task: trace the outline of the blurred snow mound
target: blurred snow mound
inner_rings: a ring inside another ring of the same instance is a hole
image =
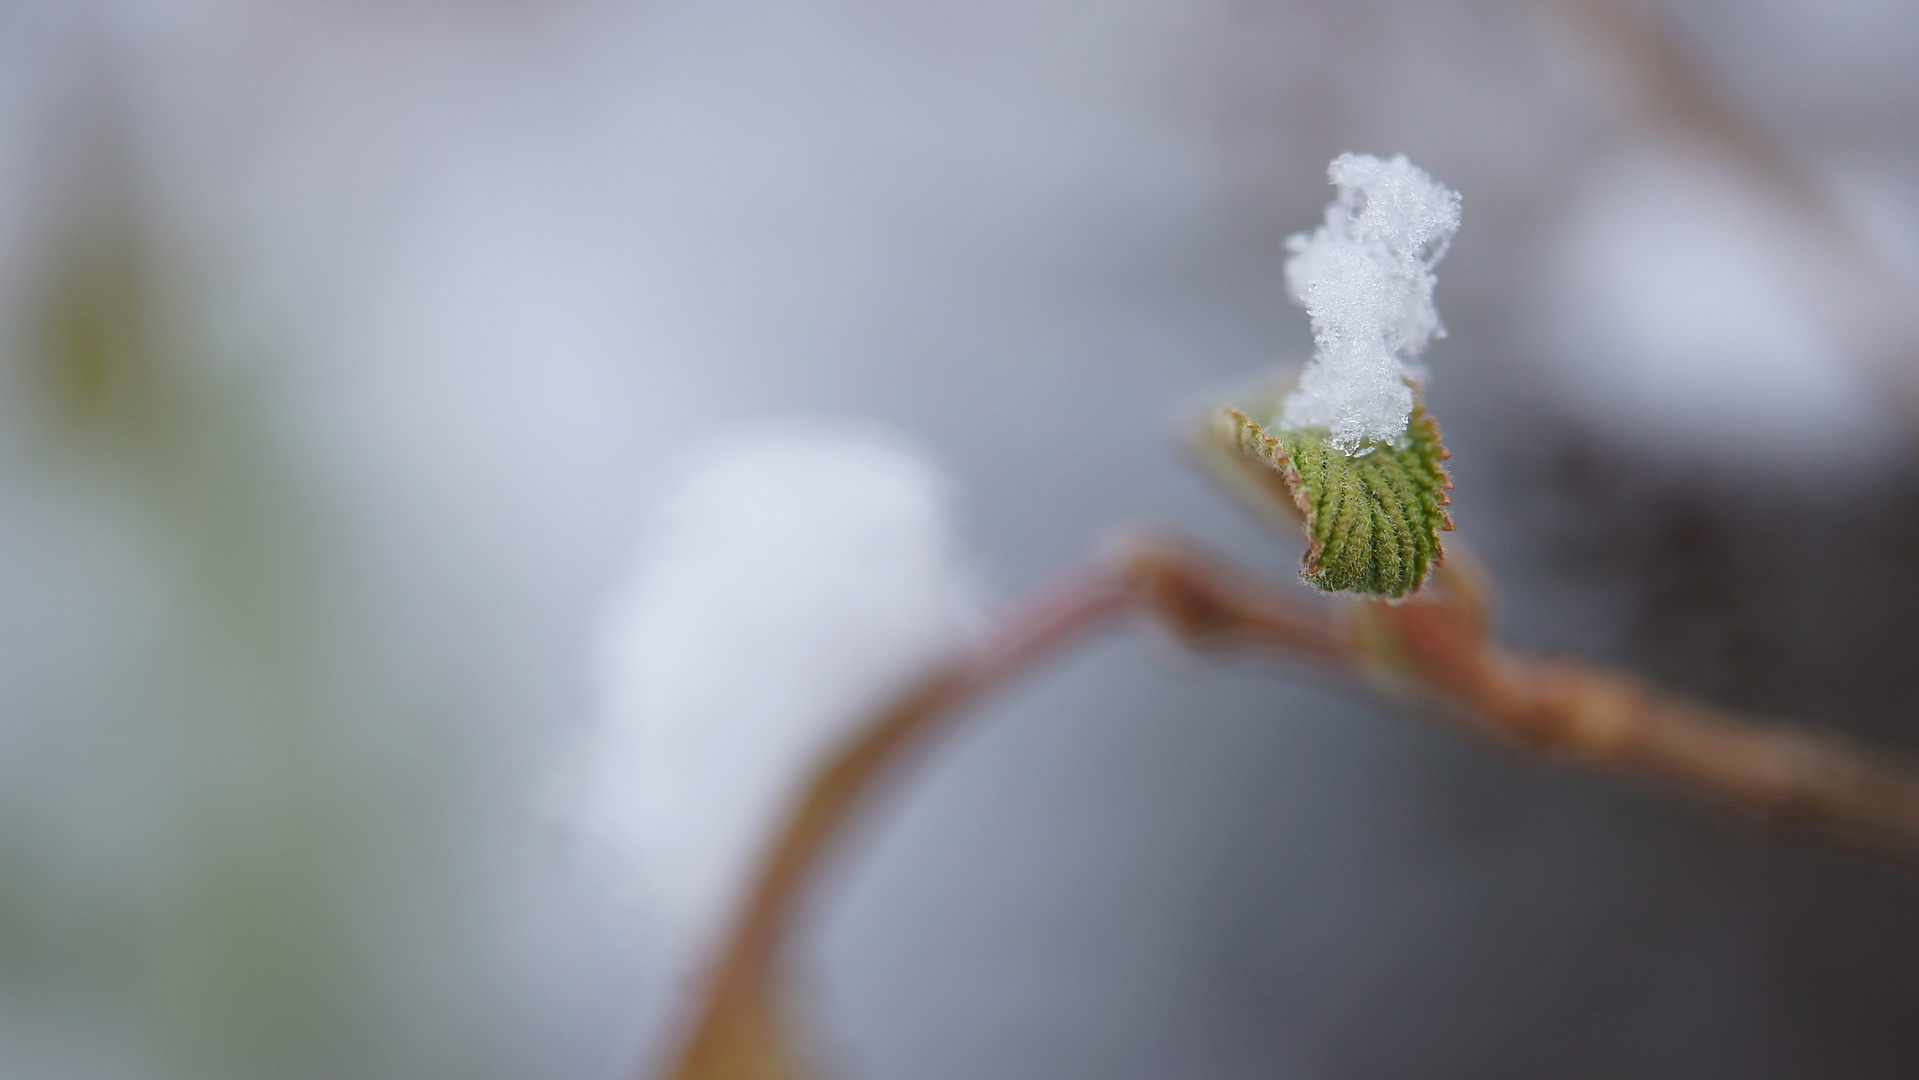
[[[853,724],[923,666],[977,629],[980,608],[952,536],[948,482],[925,458],[881,437],[817,431],[776,434],[714,446],[695,458],[658,509],[628,579],[613,595],[598,644],[602,707],[577,777],[573,814],[589,850],[602,857],[614,883],[658,920],[669,944],[697,948],[707,943],[734,909],[759,850],[810,767],[851,732]]]
[[[1838,278],[1814,235],[1773,197],[1729,170],[1682,155],[1638,153],[1597,168],[1571,203],[1549,272],[1540,277],[1548,354],[1560,361],[1569,402],[1602,428],[1685,458],[1747,470],[1759,463],[1762,478],[1781,468],[1819,475],[1845,462],[1866,463],[1897,455],[1901,441],[1897,420],[1875,396],[1834,321],[1826,293]]]

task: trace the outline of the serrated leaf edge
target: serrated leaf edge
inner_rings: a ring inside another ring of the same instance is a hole
[[[1242,452],[1273,467],[1280,475],[1302,520],[1308,543],[1300,572],[1303,581],[1328,591],[1341,591],[1325,585],[1324,546],[1319,538],[1318,520],[1323,513],[1340,515],[1334,526],[1342,551],[1355,529],[1369,533],[1383,523],[1372,520],[1375,507],[1369,503],[1356,506],[1341,497],[1339,485],[1323,483],[1308,485],[1298,463],[1282,441],[1238,409],[1229,407],[1222,412],[1232,423],[1234,439]],[[1440,522],[1432,537],[1432,554],[1416,580],[1400,594],[1381,594],[1394,601],[1416,592],[1430,575],[1431,567],[1444,563],[1444,548],[1437,533],[1454,530],[1448,491],[1454,486],[1449,474],[1440,463],[1452,456],[1444,446],[1436,420],[1417,404],[1408,427],[1419,426],[1424,440],[1416,440],[1437,484],[1418,483],[1412,492],[1395,483],[1380,493],[1403,505],[1409,495],[1423,503],[1432,498],[1426,509],[1436,511]],[[1392,539],[1396,560],[1412,559],[1417,564],[1417,539],[1409,528],[1394,530],[1401,535]],[[1317,485],[1321,505],[1316,506],[1307,491]],[[1411,521],[1403,513],[1395,521]]]

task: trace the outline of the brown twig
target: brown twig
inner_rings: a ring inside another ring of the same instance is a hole
[[[817,773],[775,844],[708,985],[683,1050],[667,1076],[679,1080],[798,1080],[808,1074],[781,1009],[780,962],[784,934],[804,888],[869,793],[941,728],[1066,644],[1113,623],[1127,610],[1144,610],[1186,642],[1202,647],[1260,649],[1353,677],[1390,696],[1435,705],[1476,732],[1579,763],[1653,780],[1806,837],[1906,859],[1919,856],[1919,769],[1841,740],[1734,715],[1658,694],[1629,677],[1567,662],[1516,657],[1490,638],[1486,584],[1469,556],[1456,546],[1422,595],[1405,603],[1358,602],[1318,607],[1180,541],[1136,538],[1100,569],[1069,579],[1014,612],[977,645],[925,676]]]
[[[1692,149],[1704,149],[1735,169],[1755,190],[1772,196],[1780,224],[1794,229],[1802,249],[1794,258],[1809,269],[1800,282],[1828,326],[1862,373],[1899,396],[1909,428],[1919,426],[1919,378],[1914,377],[1912,359],[1919,351],[1919,320],[1914,319],[1914,282],[1833,195],[1828,186],[1721,82],[1673,24],[1640,0],[1553,0],[1550,6],[1563,12],[1587,41],[1618,68],[1617,89],[1646,129]]]
[[[1190,640],[1277,648],[1294,656],[1328,660],[1392,697],[1432,705],[1479,734],[1568,761],[1652,781],[1745,815],[1789,836],[1904,861],[1919,861],[1919,765],[1840,737],[1710,708],[1648,687],[1631,676],[1569,661],[1526,659],[1507,650],[1489,634],[1485,584],[1466,553],[1456,545],[1424,594],[1406,603],[1356,602],[1341,605],[1342,618],[1310,630],[1291,596],[1183,545],[1161,542],[1140,546],[1128,564],[1135,586],[1152,609]]]
[[[1562,11],[1590,42],[1619,67],[1618,89],[1648,128],[1680,138],[1691,145],[1709,147],[1745,168],[1750,176],[1797,203],[1802,210],[1835,225],[1841,220],[1802,164],[1718,81],[1669,20],[1648,9],[1642,0],[1558,0],[1552,5]]]
[[[881,712],[816,774],[776,840],[719,960],[682,1053],[669,1076],[684,1080],[796,1080],[805,1074],[780,1013],[778,962],[783,935],[798,896],[861,801],[904,757],[986,695],[1005,686],[1062,645],[1108,623],[1127,609],[1130,599],[1122,581],[1104,571],[1069,578],[1014,611],[976,645],[935,669]]]

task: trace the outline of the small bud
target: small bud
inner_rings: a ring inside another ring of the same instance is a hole
[[[1448,457],[1436,423],[1416,401],[1402,440],[1356,457],[1341,452],[1319,431],[1268,430],[1230,407],[1220,413],[1216,433],[1240,453],[1278,471],[1301,517],[1309,540],[1300,575],[1305,582],[1326,591],[1348,591],[1394,599],[1405,597],[1423,583],[1431,567],[1443,557],[1438,533],[1453,528],[1448,510],[1451,480],[1441,463]]]

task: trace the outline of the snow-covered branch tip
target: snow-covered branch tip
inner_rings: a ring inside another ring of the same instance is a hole
[[[1328,173],[1338,190],[1319,229],[1289,238],[1288,285],[1312,318],[1316,353],[1279,405],[1225,411],[1214,431],[1220,444],[1278,471],[1305,525],[1310,544],[1300,576],[1315,587],[1397,599],[1418,588],[1441,555],[1438,533],[1452,528],[1446,492],[1451,486],[1436,423],[1420,406],[1418,357],[1433,337],[1445,334],[1433,303],[1434,272],[1460,222],[1460,197],[1400,155],[1388,160],[1348,153],[1333,160]]]

